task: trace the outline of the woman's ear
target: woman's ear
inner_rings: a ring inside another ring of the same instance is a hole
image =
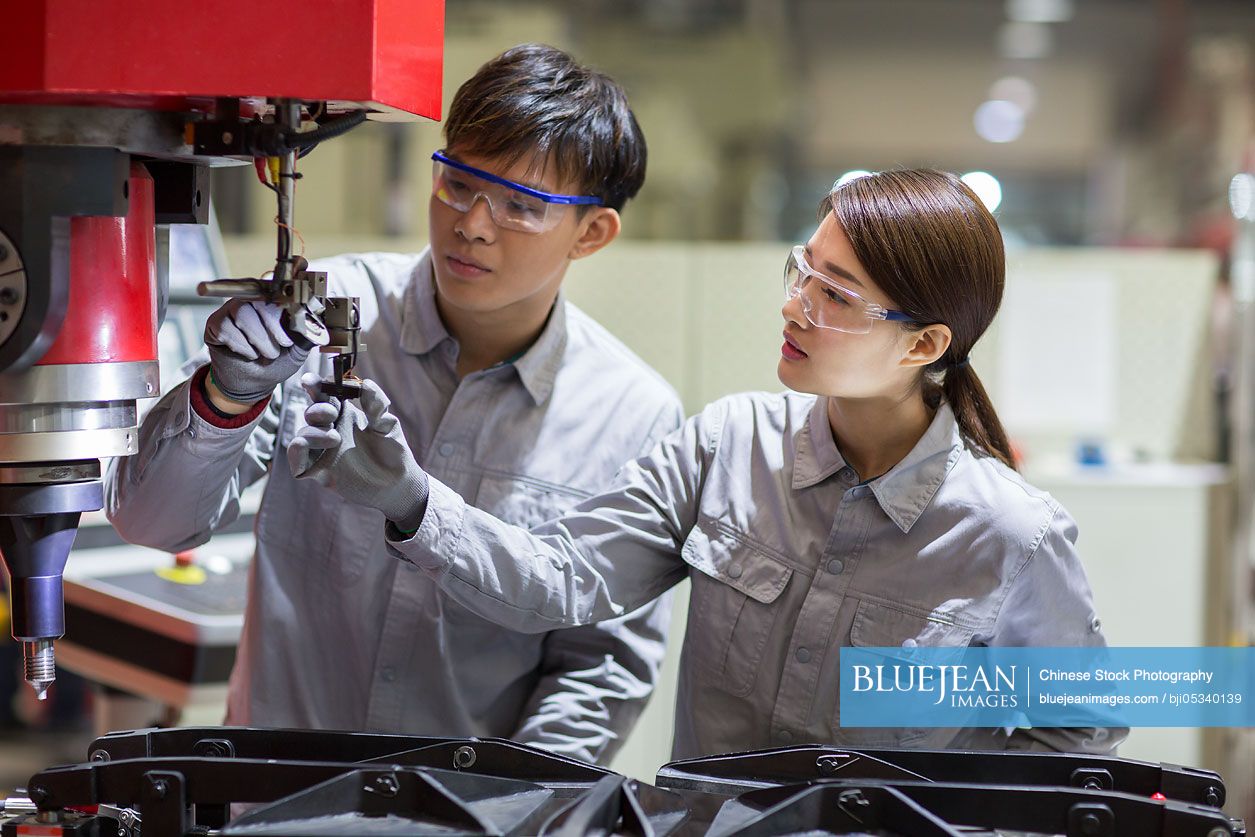
[[[614,240],[621,230],[621,220],[619,214],[615,209],[604,207],[594,207],[589,210],[584,218],[580,219],[580,234],[573,244],[568,254],[569,259],[580,259],[598,251]]]
[[[916,332],[907,332],[910,343],[900,365],[906,367],[920,367],[927,366],[941,358],[947,351],[952,341],[952,334],[948,326],[941,324],[931,324]]]

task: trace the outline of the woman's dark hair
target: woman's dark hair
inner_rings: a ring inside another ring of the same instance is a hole
[[[956,176],[941,171],[912,169],[887,171],[860,177],[833,188],[820,207],[820,220],[834,212],[863,268],[893,302],[916,322],[901,326],[909,330],[932,324],[944,324],[952,331],[952,341],[945,354],[924,370],[922,385],[932,388],[940,375],[940,393],[952,407],[962,435],[971,446],[1015,469],[1014,459],[1006,433],[981,382],[968,361],[969,352],[996,315],[1002,299],[1005,277],[1005,253],[999,226],[978,196]]]
[[[620,210],[629,198],[635,196],[644,182],[647,157],[646,143],[621,86],[608,76],[577,63],[572,56],[552,46],[527,43],[510,49],[485,64],[456,91],[444,126],[447,148],[503,160],[511,164],[528,155],[541,163],[553,160],[561,179],[578,182],[582,193],[600,197],[605,206]]]

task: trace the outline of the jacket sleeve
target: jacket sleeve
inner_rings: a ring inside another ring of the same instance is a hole
[[[388,549],[393,555],[425,569],[450,596],[483,617],[516,631],[539,632],[618,618],[658,597],[688,575],[681,554],[683,544],[696,522],[702,487],[715,450],[726,405],[719,401],[660,442],[650,454],[624,467],[609,490],[584,502],[566,514],[529,531],[507,524],[469,505],[450,488],[433,479],[426,513],[418,532],[404,539],[393,529],[388,532]]]
[[[672,612],[672,596],[669,592],[627,616],[587,626],[554,631],[545,636],[540,676],[512,739],[587,761],[607,765],[620,748],[651,696],[666,652],[666,640]],[[647,454],[663,436],[677,429],[684,420],[679,401],[670,399],[649,430],[640,454]]]
[[[139,450],[134,456],[113,458],[105,475],[106,515],[122,537],[132,543],[170,552],[203,545],[217,529],[235,520],[239,513],[239,500],[243,490],[267,473],[275,443],[280,406],[274,396],[260,413],[243,427],[222,428],[201,417],[192,404],[191,387],[196,386],[194,375],[170,390],[148,411],[139,430]],[[204,357],[189,362],[189,368],[204,362]]]
[[[1091,589],[1075,547],[1077,528],[1070,516],[1057,506],[1044,534],[1033,553],[1013,582],[1000,610],[991,645],[1019,647],[1106,647],[1106,642],[1094,606]],[[1011,730],[1004,746],[1008,749],[1111,754],[1128,733],[1128,728],[1093,727],[1089,728],[1032,728]]]

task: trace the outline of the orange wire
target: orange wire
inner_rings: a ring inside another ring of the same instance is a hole
[[[288,229],[290,233],[294,235],[299,243],[299,249],[298,256],[303,257],[306,247],[303,237],[297,228],[286,225],[280,221],[278,216],[275,216],[274,221],[277,227]]]

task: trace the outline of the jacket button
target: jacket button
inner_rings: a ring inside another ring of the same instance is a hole
[[[743,567],[739,564],[732,564],[727,571],[727,575],[731,578],[736,579],[741,577],[743,573]]]
[[[1089,628],[1091,633],[1097,633],[1101,628],[1101,620],[1096,616],[1090,621]]]
[[[808,663],[811,658],[811,653],[807,648],[803,647],[802,648],[798,648],[795,654],[796,659],[801,663]]]
[[[394,682],[396,679],[396,669],[390,666],[386,666],[380,671],[381,678],[386,682]]]
[[[454,446],[449,443],[442,443],[439,448],[439,452],[441,456],[448,457],[452,455],[454,451]]]
[[[902,643],[902,647],[907,648],[913,648],[917,647],[918,643],[916,639],[912,638],[906,638]]]
[[[827,571],[832,574],[839,574],[843,572],[844,564],[840,559],[831,559],[827,565]]]
[[[787,730],[780,730],[778,733],[778,740],[782,743],[786,744],[791,742],[793,738],[792,734]]]

